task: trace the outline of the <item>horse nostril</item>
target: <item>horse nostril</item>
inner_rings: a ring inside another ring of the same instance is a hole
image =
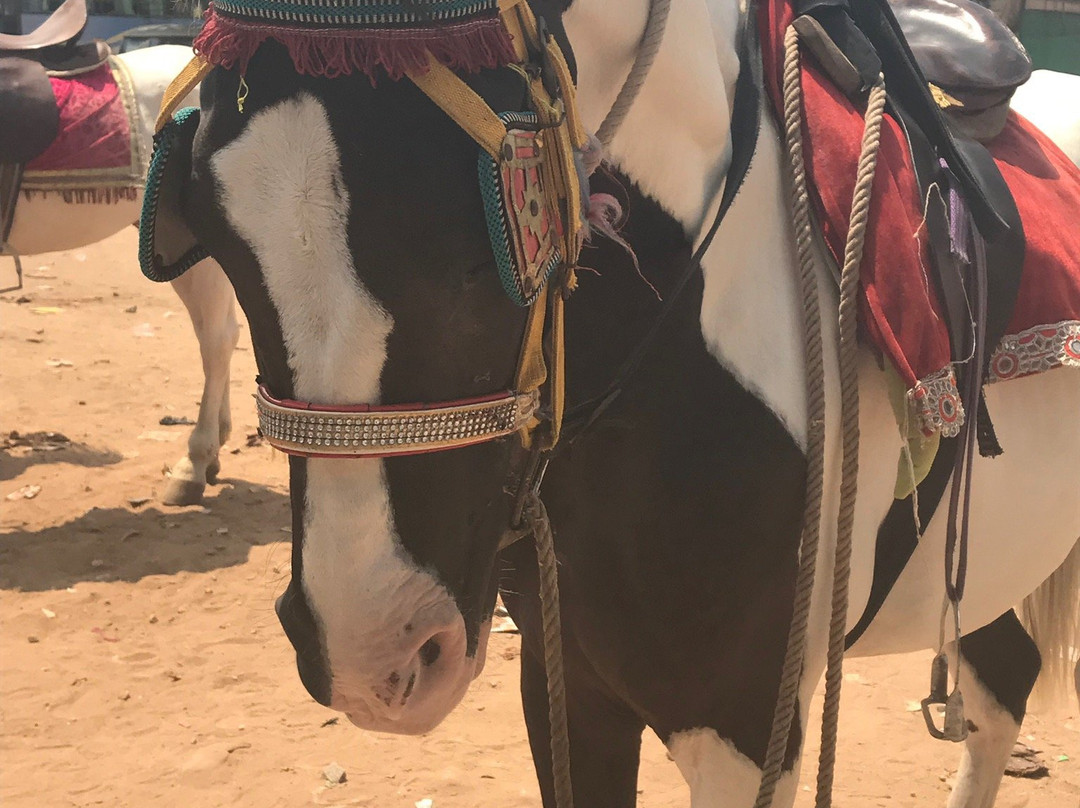
[[[423,644],[419,650],[420,661],[425,667],[433,665],[439,658],[441,651],[441,647],[435,639],[430,639]]]

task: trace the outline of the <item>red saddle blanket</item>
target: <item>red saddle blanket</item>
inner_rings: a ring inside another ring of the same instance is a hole
[[[68,77],[50,77],[59,112],[59,133],[49,148],[26,165],[23,186],[29,193],[57,191],[82,197],[88,194],[95,198],[87,201],[110,200],[131,195],[119,191],[138,188],[142,182],[142,165],[137,137],[133,139],[132,122],[137,114],[129,82],[120,62],[111,57],[108,62],[88,72]]]
[[[952,367],[949,337],[937,292],[927,273],[930,261],[920,196],[905,137],[898,123],[887,115],[882,124],[880,149],[861,273],[860,324],[906,385],[911,406],[925,434],[955,435],[964,420]],[[994,382],[1037,373],[1064,365],[1080,366],[1080,190],[1080,169],[1048,139],[1021,116],[1011,112],[1003,132],[987,145],[1015,199],[1027,239],[1020,291],[1006,336],[992,351],[989,381]],[[805,150],[812,195],[827,246],[841,265],[863,130],[863,115],[803,49],[802,66]],[[789,0],[763,1],[759,20],[767,91],[780,115],[784,34],[793,17]]]

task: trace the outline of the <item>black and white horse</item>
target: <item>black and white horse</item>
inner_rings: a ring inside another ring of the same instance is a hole
[[[764,132],[746,183],[696,277],[631,386],[604,417],[550,465],[543,486],[560,560],[573,780],[579,806],[633,806],[641,736],[646,725],[659,735],[689,783],[694,806],[750,805],[759,784],[789,622],[806,470],[807,409],[795,260],[785,198],[780,138],[764,113]],[[276,397],[327,404],[450,401],[511,387],[526,317],[499,285],[476,182],[477,145],[408,81],[371,83],[364,75],[325,80],[297,75],[285,48],[268,41],[245,72],[250,91],[243,114],[237,111],[238,72],[217,69],[205,80],[187,213],[200,238],[229,276],[249,319],[262,382]],[[503,487],[521,449],[509,439],[446,452],[381,460],[292,458],[293,578],[278,607],[308,691],[365,729],[425,733],[451,712],[483,665],[493,604],[499,587],[523,633],[521,693],[546,805],[553,804],[535,553],[525,541],[497,553],[512,507]],[[1058,569],[1060,597],[1041,618],[1064,625],[1077,607],[1080,372],[1062,369],[989,388],[987,395],[1005,455],[977,461],[961,673],[971,730],[952,808],[989,808],[1040,666],[1040,653],[1011,610]],[[716,207],[730,156],[729,130],[741,18],[737,0],[686,0],[673,4],[667,35],[649,79],[610,151],[630,219],[625,231],[649,280],[664,296]],[[568,401],[595,396],[650,326],[661,304],[616,249],[585,251],[579,288],[567,306]],[[648,0],[575,0],[567,11],[555,0],[532,3],[574,47],[585,122],[596,127],[624,81],[645,24]],[[901,441],[878,364],[868,350],[859,367],[862,435],[849,626],[869,599],[877,530],[892,504]],[[943,600],[944,516],[937,513],[880,613],[850,653],[870,655],[937,647]],[[830,580],[823,574],[817,584],[800,699],[801,728],[824,664]],[[522,108],[519,74],[504,69],[481,74],[471,83],[495,110]],[[838,470],[838,416],[829,405],[826,513],[835,513]],[[776,805],[794,800],[802,732],[792,739]],[[825,314],[829,394],[835,400],[837,381],[835,317]],[[819,555],[828,570],[836,537],[826,528]],[[822,275],[823,306],[835,313],[836,288]]]

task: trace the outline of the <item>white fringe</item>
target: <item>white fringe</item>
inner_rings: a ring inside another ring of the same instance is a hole
[[[1076,687],[1076,697],[1080,702],[1080,677],[1077,666],[1080,656],[1080,539],[1062,565],[1034,592],[1025,599],[1017,611],[1026,629],[1036,642],[1042,658],[1042,669],[1029,703],[1038,711],[1048,710],[1066,702],[1070,688]]]

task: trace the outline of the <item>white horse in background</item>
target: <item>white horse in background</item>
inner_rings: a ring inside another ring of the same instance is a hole
[[[174,464],[162,500],[169,505],[193,504],[200,501],[207,483],[216,484],[219,471],[219,450],[229,436],[231,425],[229,398],[230,359],[239,335],[233,290],[217,262],[208,258],[171,283],[189,313],[199,343],[204,373],[204,385],[197,423],[189,439],[186,455]],[[138,221],[142,200],[141,191],[137,199],[101,203],[65,201],[60,193],[24,195],[18,201],[8,244],[15,255],[30,255],[78,248],[97,242]],[[119,55],[129,72],[138,107],[138,119],[132,133],[141,139],[142,153],[148,158],[152,151],[153,127],[165,89],[192,57],[190,48],[173,45],[163,45]],[[184,105],[199,105],[197,89]]]
[[[1018,88],[1011,102],[1011,107],[1033,123],[1076,163],[1080,166],[1080,102],[1080,76],[1048,70],[1035,70],[1026,84]]]

